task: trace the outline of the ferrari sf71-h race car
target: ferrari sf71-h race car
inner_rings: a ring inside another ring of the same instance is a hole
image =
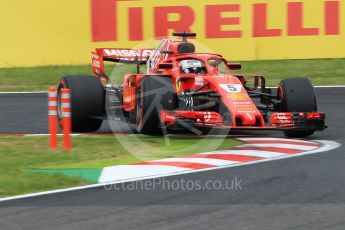
[[[281,130],[289,137],[303,137],[311,135],[316,131],[325,129],[325,114],[317,111],[317,105],[313,86],[307,78],[294,78],[283,80],[279,84],[277,93],[272,93],[272,89],[265,88],[265,80],[262,76],[235,74],[231,71],[241,69],[241,64],[227,62],[221,55],[208,53],[196,53],[195,45],[188,40],[189,37],[196,37],[196,33],[174,33],[173,36],[183,38],[178,41],[163,39],[155,50],[147,49],[137,50],[109,48],[96,49],[92,54],[92,68],[96,76],[66,76],[62,78],[58,88],[58,96],[63,88],[71,88],[72,114],[72,132],[93,132],[98,130],[106,117],[117,117],[123,121],[135,125],[137,132],[149,135],[159,135],[183,128],[191,129],[265,130]],[[123,85],[111,85],[104,69],[104,61],[137,65],[137,73],[129,73],[124,76]],[[147,65],[147,74],[140,73],[140,65]],[[61,103],[58,103],[59,118],[61,119]]]

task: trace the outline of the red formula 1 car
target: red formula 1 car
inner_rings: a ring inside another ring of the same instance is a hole
[[[72,131],[77,132],[93,132],[98,130],[105,117],[117,117],[122,120],[136,125],[136,129],[140,133],[151,135],[163,134],[178,129],[198,130],[202,129],[249,130],[281,130],[289,137],[303,137],[311,135],[317,130],[325,130],[325,114],[317,111],[317,105],[313,87],[308,78],[294,78],[280,81],[277,92],[273,94],[271,89],[265,88],[265,79],[261,76],[232,74],[232,70],[241,70],[241,64],[229,63],[220,55],[207,53],[196,53],[194,44],[188,41],[188,37],[195,37],[196,33],[174,33],[173,36],[183,37],[179,42],[168,39],[163,39],[155,50],[105,49],[97,49],[92,54],[92,62],[93,70],[97,77],[91,76],[64,76],[59,84],[58,93],[63,88],[70,88],[72,93]],[[124,75],[123,85],[117,86],[110,84],[104,69],[104,61],[137,64],[137,73]],[[139,65],[147,65],[147,73],[143,74],[139,73]]]

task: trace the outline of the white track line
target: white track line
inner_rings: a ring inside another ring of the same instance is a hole
[[[339,85],[337,86],[313,86],[316,88],[345,88],[345,85]]]
[[[186,174],[196,173],[214,170],[236,167],[255,164],[260,163],[271,161],[279,160],[289,158],[300,156],[308,155],[316,153],[324,152],[334,150],[342,145],[334,141],[316,140],[314,141],[321,143],[321,147],[312,151],[305,152],[297,154],[287,154],[278,157],[256,161],[230,165],[222,166],[217,167],[197,170],[193,170],[185,172],[179,172],[175,173],[173,172],[169,174],[161,175],[150,176],[138,178],[119,181],[88,185],[84,186],[80,186],[71,188],[54,190],[43,192],[34,193],[4,198],[0,198],[0,202],[13,200],[27,198],[31,198],[46,195],[66,192],[83,190],[87,189],[100,187],[128,182],[138,181],[146,179],[154,179],[164,177],[168,177]]]
[[[314,88],[345,88],[345,85],[337,85],[335,86],[314,86]],[[268,88],[275,89],[279,87],[265,87]]]
[[[24,134],[24,136],[31,137],[37,137],[44,136],[48,136],[51,134]],[[71,136],[81,136],[81,134],[71,134]],[[63,136],[63,134],[56,134],[59,136]]]
[[[49,92],[45,91],[34,91],[30,92],[0,92],[0,94],[42,94],[46,93],[46,94]]]

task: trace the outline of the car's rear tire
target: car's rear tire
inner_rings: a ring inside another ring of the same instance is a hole
[[[309,79],[305,78],[292,78],[290,79],[282,80],[279,85],[278,90],[278,95],[281,99],[281,112],[308,112],[317,111],[317,107],[315,94],[314,89]],[[285,136],[295,138],[300,138],[309,136],[313,134],[315,130],[288,130],[284,132]]]
[[[174,91],[173,86],[171,79],[167,77],[155,76],[147,76],[142,79],[139,87],[137,93],[137,102],[136,121],[136,125],[138,133],[149,135],[163,135],[160,116],[160,110],[172,110],[176,108],[176,95]]]
[[[102,124],[103,120],[102,118],[105,113],[105,99],[104,88],[99,79],[94,76],[64,76],[61,80],[58,87],[58,109],[59,119],[61,122],[61,110],[60,101],[61,89],[66,88],[71,89],[71,99],[72,121],[72,132],[94,132],[98,130]]]

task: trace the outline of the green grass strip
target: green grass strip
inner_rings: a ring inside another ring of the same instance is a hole
[[[102,171],[102,168],[98,169],[99,168],[94,168],[92,169],[45,169],[35,169],[31,170],[32,172],[39,173],[47,174],[52,175],[58,175],[56,174],[65,175],[71,177],[76,177],[91,183],[97,183],[100,175],[101,175]]]
[[[101,169],[108,166],[121,165],[144,161],[182,156],[202,152],[231,148],[240,144],[238,141],[228,138],[184,137],[170,137],[168,140],[163,137],[152,137],[151,136],[123,136],[119,137],[107,136],[74,136],[72,140],[73,144],[73,149],[69,152],[65,152],[60,148],[56,150],[52,150],[48,148],[48,137],[10,137],[0,136],[0,197],[71,187],[94,183]],[[32,169],[39,170],[40,174],[35,172]]]

